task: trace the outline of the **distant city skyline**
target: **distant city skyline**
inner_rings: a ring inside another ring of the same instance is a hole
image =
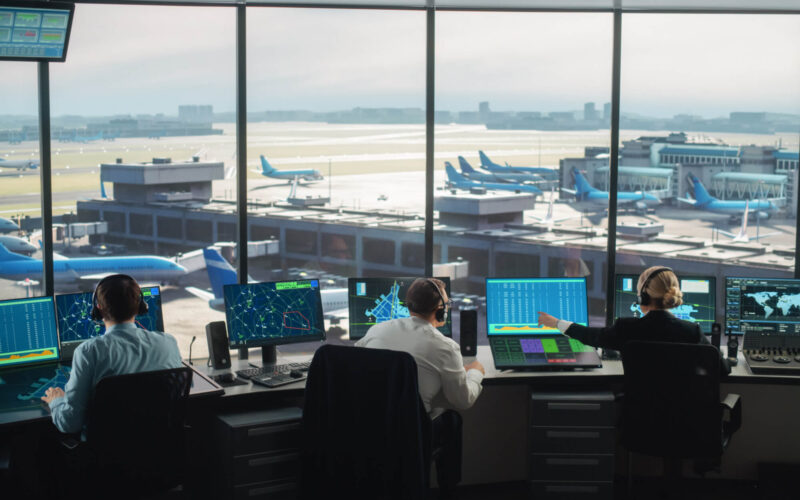
[[[77,4],[67,63],[51,63],[51,110],[53,115],[176,114],[180,104],[212,104],[217,113],[235,110],[235,10],[230,8],[105,5]],[[248,8],[248,106],[251,111],[300,109],[321,112],[356,108],[423,108],[425,95],[425,14],[418,11],[338,10],[275,8]],[[662,118],[688,113],[706,118],[725,117],[732,111],[800,113],[800,16],[628,14],[623,16],[622,112]],[[603,13],[510,13],[437,12],[436,110],[475,111],[480,101],[489,101],[494,111],[582,111],[584,102],[595,102],[599,110],[610,100],[612,15]],[[36,66],[32,63],[0,62],[0,113],[32,115],[36,113]]]

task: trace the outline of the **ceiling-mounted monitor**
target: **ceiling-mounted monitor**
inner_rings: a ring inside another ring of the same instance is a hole
[[[17,1],[0,3],[0,61],[42,61],[61,62],[65,61],[74,11],[74,4],[59,2]]]

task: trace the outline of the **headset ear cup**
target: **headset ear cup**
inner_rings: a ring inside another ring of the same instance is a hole
[[[140,299],[138,311],[138,315],[142,316],[143,315],[147,314],[148,310],[148,306],[143,297],[140,297]]]

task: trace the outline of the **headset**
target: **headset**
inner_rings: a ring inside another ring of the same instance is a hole
[[[651,280],[657,275],[663,272],[672,272],[672,269],[668,267],[662,267],[655,270],[646,278],[641,287],[637,296],[637,304],[642,305],[651,305],[652,299],[646,291],[647,288]]]
[[[434,289],[439,297],[441,302],[442,308],[435,309],[435,320],[438,322],[445,322],[447,318],[447,310],[448,306],[439,288],[435,282],[431,278],[426,278],[426,282],[430,284]]]
[[[101,322],[103,319],[102,313],[97,305],[97,291],[103,285],[113,281],[127,279],[136,283],[136,281],[131,276],[123,274],[115,274],[104,277],[100,280],[95,287],[92,297],[92,303],[91,318],[95,321]],[[145,315],[148,311],[148,307],[142,296],[140,296],[137,315]]]

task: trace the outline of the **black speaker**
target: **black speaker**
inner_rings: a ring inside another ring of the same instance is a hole
[[[719,350],[721,343],[721,325],[716,322],[712,324],[711,333],[711,343]]]
[[[231,363],[226,326],[224,321],[209,322],[206,326],[206,333],[210,360],[214,369],[231,368]]]
[[[738,355],[739,341],[737,337],[733,336],[728,336],[727,341],[727,357],[731,359],[737,359]]]
[[[476,356],[477,342],[477,310],[473,309],[460,310],[460,344],[462,356]]]

